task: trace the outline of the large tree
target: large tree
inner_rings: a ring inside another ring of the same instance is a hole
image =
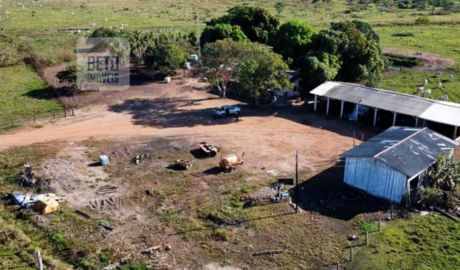
[[[218,24],[214,25],[208,25],[204,30],[201,35],[200,40],[201,46],[203,46],[207,43],[211,43],[218,40],[229,39],[240,42],[246,41],[248,40],[246,36],[238,25],[233,26],[229,24]]]
[[[259,7],[239,6],[235,6],[228,10],[228,14],[219,18],[212,20],[206,24],[208,25],[225,24],[238,25],[248,38],[250,41],[268,44],[270,38],[274,35],[279,24],[279,20],[267,10]]]
[[[262,44],[254,43],[244,43],[236,42],[228,39],[213,43],[209,43],[204,47],[203,54],[203,59],[204,65],[210,68],[212,76],[218,81],[218,86],[222,92],[222,96],[225,97],[226,91],[226,85],[229,79],[234,79],[238,80],[242,89],[248,94],[257,96],[266,94],[267,90],[274,88],[282,89],[290,84],[288,75],[285,71],[289,68],[283,60],[281,56],[275,53],[268,47]]]
[[[276,52],[282,55],[286,61],[289,57],[294,61],[307,52],[313,33],[312,27],[305,23],[302,23],[297,20],[291,20],[281,25],[274,36],[272,43],[275,51]]]
[[[175,44],[167,44],[163,45],[148,47],[145,56],[145,62],[147,67],[151,68],[160,72],[164,76],[173,75],[177,69],[181,68],[185,63],[187,61],[187,57],[183,50],[179,46]]]
[[[303,85],[308,91],[327,80],[338,80],[348,82],[358,82],[363,83],[369,86],[379,86],[381,79],[381,74],[385,66],[385,62],[378,41],[378,36],[368,24],[356,21],[351,22],[333,23],[330,30],[323,30],[313,36],[309,51],[300,66],[301,76],[303,80]],[[322,70],[321,74],[337,74],[334,76],[321,76],[313,74],[308,69],[313,68]]]

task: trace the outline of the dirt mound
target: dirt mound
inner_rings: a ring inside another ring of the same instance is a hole
[[[383,49],[383,54],[389,54],[406,57],[417,57],[424,65],[416,69],[423,70],[442,70],[447,69],[455,65],[455,61],[451,59],[442,57],[439,55],[431,53],[410,51],[411,50],[404,50],[392,48],[387,48]]]

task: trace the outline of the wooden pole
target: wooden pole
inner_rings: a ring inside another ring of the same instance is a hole
[[[43,270],[43,264],[40,251],[38,250],[36,251],[35,252],[35,258],[38,265],[38,270]]]
[[[359,102],[356,107],[357,114],[356,117],[356,122],[358,122],[359,114]]]
[[[454,134],[453,139],[455,140],[457,138],[457,134],[458,128],[456,125],[454,128]]]
[[[418,122],[419,118],[417,116],[416,119],[415,127],[418,127]]]
[[[295,191],[296,197],[296,212],[299,213],[299,194],[298,177],[298,150],[296,150],[296,193]]]
[[[396,124],[396,121],[397,113],[395,112],[392,113],[394,114],[393,121],[393,126],[397,125]]]
[[[354,260],[353,259],[353,248],[351,245],[350,250],[350,261]]]
[[[330,98],[328,96],[327,99],[327,103],[326,114],[329,115],[330,102]]]
[[[365,239],[366,241],[366,247],[368,244],[368,232],[366,231]]]
[[[379,217],[378,224],[378,232],[382,231],[381,230],[381,220]]]

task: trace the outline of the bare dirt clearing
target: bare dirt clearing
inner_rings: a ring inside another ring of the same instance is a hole
[[[91,220],[77,221],[75,215],[60,217],[54,228],[67,228],[63,237],[80,244],[75,256],[86,256],[96,264],[100,264],[99,256],[107,256],[111,263],[128,256],[135,261],[144,261],[164,269],[267,269],[299,268],[315,269],[340,260],[346,245],[345,237],[358,231],[354,217],[360,215],[375,214],[380,208],[359,208],[348,216],[347,205],[338,192],[343,177],[333,171],[307,181],[301,187],[308,199],[299,201],[307,211],[301,214],[293,214],[293,209],[287,202],[275,204],[268,202],[247,208],[240,198],[244,195],[259,194],[279,177],[294,177],[295,151],[300,150],[300,180],[307,180],[332,166],[340,153],[352,147],[354,133],[369,137],[375,132],[360,125],[315,114],[305,107],[295,107],[279,109],[256,110],[245,104],[231,99],[222,100],[207,92],[206,84],[181,79],[169,84],[149,84],[134,86],[132,90],[116,95],[122,97],[120,102],[107,101],[108,105],[103,105],[102,93],[93,106],[78,110],[75,117],[59,120],[38,130],[30,130],[0,136],[0,148],[6,148],[40,142],[67,141],[54,158],[48,158],[42,163],[40,174],[50,179],[58,194],[69,199],[62,215],[76,209],[91,214]],[[195,152],[202,141],[221,145],[223,154],[244,154],[244,164],[232,173],[222,173],[218,166],[219,157],[204,158]],[[226,104],[238,104],[244,112],[237,123],[234,118],[212,119],[212,109]],[[194,159],[193,167],[186,171],[174,171],[166,167],[178,159]],[[111,165],[102,168],[93,164],[102,153],[110,156]],[[283,254],[270,256],[252,257],[253,252],[283,249]],[[136,165],[132,162],[133,156],[148,152],[151,158]],[[108,185],[116,187],[116,193],[98,194],[98,190]],[[94,206],[94,200],[107,202],[108,207]],[[100,222],[110,225],[113,230],[103,231]],[[145,249],[159,246],[159,251],[144,253]],[[364,197],[355,205],[364,205],[368,200]],[[336,210],[329,207],[330,202],[340,205]],[[92,244],[80,247],[90,239]],[[119,197],[123,204],[115,203]],[[61,248],[57,253],[67,252]]]
[[[414,51],[406,50],[391,48],[386,48],[381,51],[386,54],[390,54],[402,56],[407,57],[417,57],[424,65],[421,67],[417,67],[417,69],[422,71],[439,70],[444,70],[449,68],[455,65],[455,61],[452,59],[446,58],[436,54],[424,52],[419,55]]]

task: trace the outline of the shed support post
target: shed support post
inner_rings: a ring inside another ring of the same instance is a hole
[[[342,99],[341,103],[341,107],[340,118],[344,117],[343,116],[344,106],[344,102]]]
[[[395,112],[392,113],[394,114],[393,121],[393,126],[397,125],[396,124],[396,121],[397,113]]]
[[[378,108],[374,108],[374,118],[373,125],[375,128],[377,120]]]
[[[315,95],[314,100],[314,110],[316,113],[317,109],[317,95]]]
[[[357,114],[356,117],[356,122],[358,122],[359,112],[359,102],[356,107]]]
[[[328,96],[327,99],[327,103],[326,114],[329,115],[330,102],[330,98]]]
[[[416,119],[415,127],[418,127],[418,122],[419,118],[417,116]]]
[[[456,140],[457,139],[457,135],[458,127],[456,126],[455,125],[454,130],[453,139]]]

